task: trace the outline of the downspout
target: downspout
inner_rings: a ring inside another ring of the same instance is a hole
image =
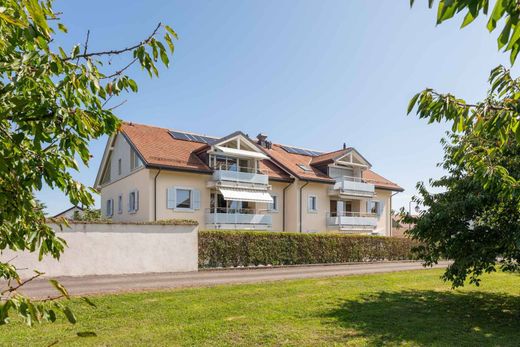
[[[396,192],[392,194],[391,194],[389,207],[390,213],[390,237],[392,236],[393,232],[393,227],[392,210],[392,200],[393,196],[394,196],[400,192]]]
[[[161,168],[159,168],[154,178],[154,221],[157,221],[157,178],[161,171]]]
[[[286,232],[286,191],[294,182],[295,181],[291,181],[283,190],[283,202],[282,221],[282,231]]]
[[[309,180],[308,182],[307,180],[305,184],[301,186],[299,191],[300,193],[299,200],[300,198],[299,205],[299,232],[302,233],[302,192],[304,187],[309,184]]]

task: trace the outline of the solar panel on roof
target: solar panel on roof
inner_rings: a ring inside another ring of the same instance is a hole
[[[294,154],[297,154],[309,156],[317,156],[323,154],[320,152],[314,151],[298,148],[286,146],[282,146],[282,147],[286,152]]]
[[[170,133],[173,138],[187,141],[204,143],[208,144],[212,143],[216,139],[209,137],[191,134],[175,131],[170,131]]]

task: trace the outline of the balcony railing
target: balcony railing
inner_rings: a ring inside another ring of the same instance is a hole
[[[377,225],[377,214],[373,213],[359,212],[328,212],[327,215],[327,220],[328,226],[337,226],[341,229],[342,228],[375,228]]]
[[[251,224],[272,226],[272,216],[267,214],[266,215],[267,210],[244,209],[223,208],[219,207],[215,208],[206,209],[206,224]]]
[[[264,185],[268,185],[268,176],[266,171],[258,170],[254,168],[248,167],[242,167],[235,165],[228,165],[222,164],[215,168],[214,167],[213,180],[218,181],[222,181],[237,182],[259,184]]]
[[[341,194],[363,197],[373,197],[375,193],[375,188],[374,184],[368,182],[361,177],[341,176],[336,178],[336,182],[333,188],[333,192]]]

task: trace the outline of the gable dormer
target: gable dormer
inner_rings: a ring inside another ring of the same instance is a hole
[[[221,139],[217,140],[210,144],[206,152],[208,155],[208,165],[215,170],[234,171],[248,173],[259,173],[259,161],[268,158],[258,146],[241,132],[237,131]]]

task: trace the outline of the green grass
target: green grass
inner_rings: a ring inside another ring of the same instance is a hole
[[[363,346],[396,345],[417,346],[518,346],[520,334],[520,276],[501,273],[485,276],[480,288],[470,287],[454,291],[440,280],[441,270],[423,270],[388,274],[291,281],[249,285],[234,285],[160,292],[132,293],[92,297],[99,308],[93,309],[75,300],[72,306],[80,320],[75,326],[62,321],[52,324],[43,324],[30,329],[19,322],[0,327],[0,346],[47,346],[54,343],[58,346],[139,346],[166,345],[209,346],[218,345],[325,346],[334,345]],[[98,336],[87,336],[93,331]]]

